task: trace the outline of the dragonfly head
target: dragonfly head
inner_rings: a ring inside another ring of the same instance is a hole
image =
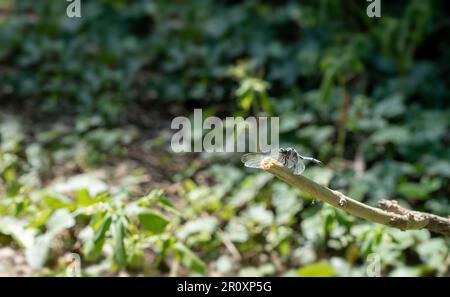
[[[279,150],[279,154],[284,157],[285,157],[287,156],[289,152],[288,149],[284,148],[280,148]]]

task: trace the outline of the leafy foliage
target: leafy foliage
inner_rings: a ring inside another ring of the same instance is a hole
[[[450,47],[444,37],[449,35],[448,8],[441,1],[413,1],[383,4],[382,19],[367,19],[365,3],[358,1],[223,1],[201,0],[168,2],[118,0],[82,1],[82,19],[66,18],[64,1],[1,1],[0,28],[1,105],[0,124],[0,243],[24,254],[33,275],[63,275],[66,264],[60,262],[69,251],[81,254],[84,275],[126,274],[147,275],[277,275],[304,276],[365,275],[369,256],[375,253],[381,257],[382,275],[449,275],[449,241],[422,230],[403,232],[361,221],[314,200],[266,174],[243,169],[235,156],[206,154],[180,157],[169,153],[168,127],[158,124],[166,114],[162,114],[148,124],[149,112],[177,110],[205,107],[210,115],[271,115],[280,117],[282,146],[295,146],[302,154],[318,156],[327,166],[306,169],[305,175],[367,203],[393,197],[408,207],[445,216],[450,214],[449,86]],[[117,160],[138,164],[123,174]]]

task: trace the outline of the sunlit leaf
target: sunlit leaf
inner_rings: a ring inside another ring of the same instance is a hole
[[[336,275],[336,273],[334,269],[329,263],[325,262],[319,262],[317,263],[309,264],[299,268],[297,272],[299,276],[306,277],[331,277]]]
[[[141,226],[155,234],[158,234],[164,231],[166,226],[169,224],[169,219],[165,216],[162,214],[152,210],[144,210],[138,214],[138,218],[141,225]]]

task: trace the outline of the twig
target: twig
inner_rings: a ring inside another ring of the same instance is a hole
[[[332,190],[317,183],[301,175],[295,175],[288,169],[274,159],[267,157],[261,161],[261,168],[279,178],[289,184],[305,192],[310,194],[316,198],[344,210],[357,217],[362,218],[367,220],[403,230],[422,229],[427,229],[433,232],[445,235],[450,237],[450,219],[427,213],[409,210],[399,206],[397,202],[393,200],[383,200],[379,202],[379,208],[370,206],[346,196],[340,192]]]

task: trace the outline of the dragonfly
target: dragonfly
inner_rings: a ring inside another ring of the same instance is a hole
[[[287,147],[289,148],[282,148],[276,149],[266,152],[247,153],[241,157],[241,160],[247,168],[260,168],[262,160],[267,157],[271,157],[281,163],[286,167],[292,170],[294,175],[300,175],[305,169],[305,165],[304,161],[309,161],[317,164],[321,164],[321,161],[311,157],[306,157],[301,155],[293,148]]]

